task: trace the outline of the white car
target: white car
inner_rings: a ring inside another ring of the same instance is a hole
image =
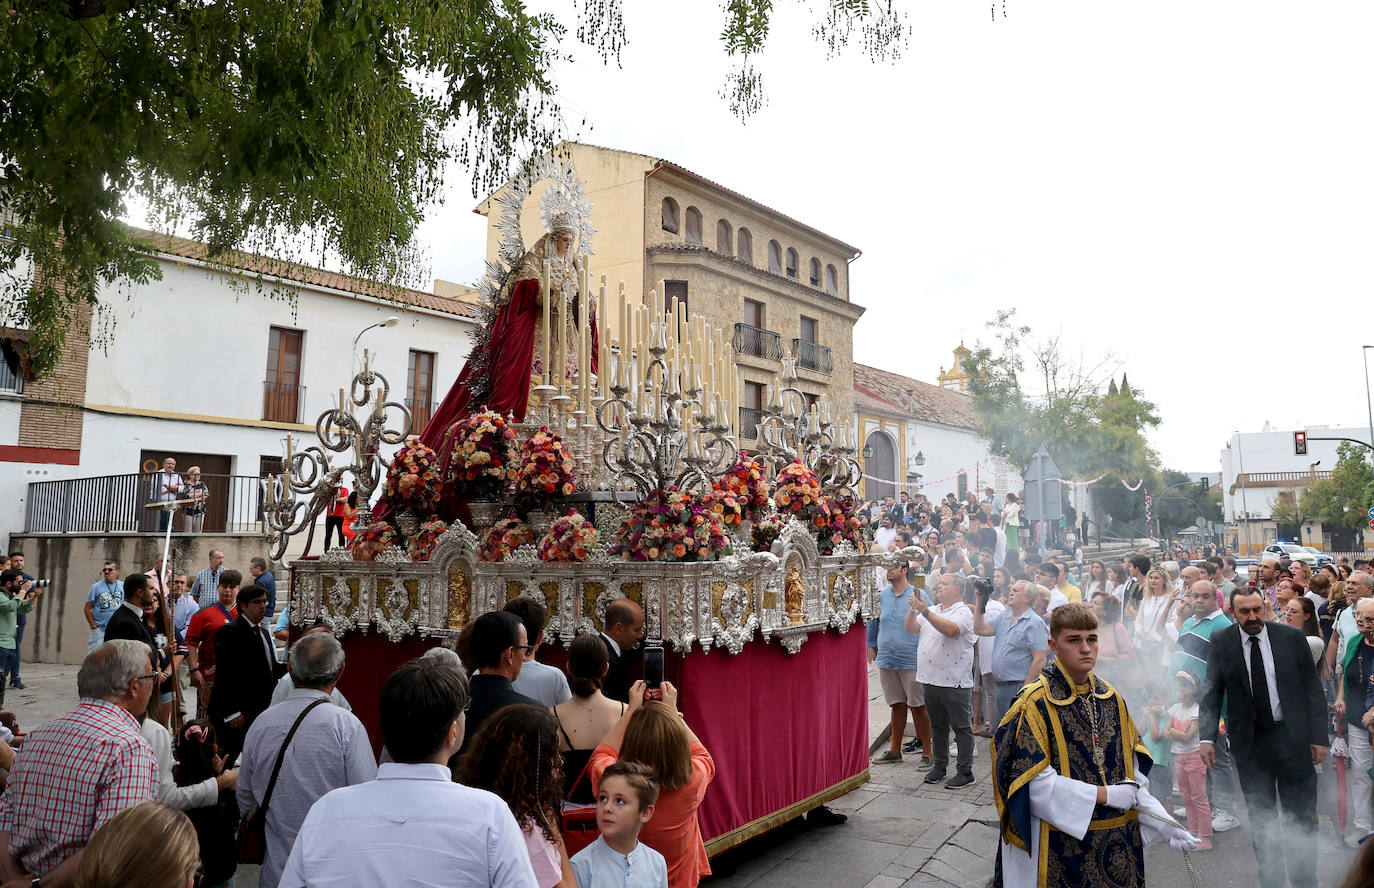
[[[1314,567],[1318,565],[1318,559],[1315,553],[1300,545],[1283,542],[1278,542],[1265,547],[1265,554],[1281,558],[1286,557],[1293,561],[1302,561]]]

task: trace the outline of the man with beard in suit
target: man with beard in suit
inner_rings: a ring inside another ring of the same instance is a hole
[[[1238,624],[1213,631],[1199,706],[1200,755],[1209,769],[1216,763],[1215,746],[1222,706],[1225,699],[1227,734],[1249,813],[1261,888],[1282,888],[1286,877],[1292,885],[1316,885],[1316,817],[1317,781],[1314,765],[1325,760],[1329,746],[1326,699],[1304,634],[1294,627],[1264,621],[1264,593],[1241,586],[1231,594],[1231,609]]]

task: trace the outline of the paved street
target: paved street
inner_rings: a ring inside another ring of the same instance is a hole
[[[872,766],[872,782],[831,803],[830,808],[850,815],[847,824],[809,829],[797,822],[731,851],[715,862],[721,874],[705,883],[712,888],[900,888],[982,888],[991,877],[996,844],[996,811],[993,805],[986,742],[982,740],[974,761],[975,783],[958,791],[926,786],[912,756],[900,764]],[[6,704],[26,731],[75,705],[75,667],[25,663],[23,670],[27,690],[8,690]],[[1242,827],[1215,837],[1215,850],[1191,855],[1208,888],[1248,888],[1256,883],[1256,867],[1242,809]],[[1354,854],[1334,833],[1334,773],[1329,766],[1321,777],[1319,886],[1337,886]],[[1159,845],[1147,849],[1147,884],[1153,888],[1173,888],[1189,884],[1183,855]],[[870,673],[870,734],[876,738],[886,724],[887,714],[874,672]],[[255,868],[240,868],[237,888],[256,887]]]

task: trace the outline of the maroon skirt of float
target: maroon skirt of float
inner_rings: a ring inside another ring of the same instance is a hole
[[[833,629],[812,633],[796,654],[789,654],[776,643],[750,642],[738,655],[717,648],[705,653],[697,646],[685,655],[666,655],[665,677],[680,689],[683,715],[712,756],[718,771],[697,814],[709,854],[715,855],[868,782],[868,688],[863,624],[857,623],[843,636]],[[378,700],[382,684],[395,667],[434,646],[433,640],[410,638],[396,644],[375,632],[349,632],[341,638],[348,662],[338,685],[368,730],[376,752],[383,745],[378,724]],[[561,668],[566,657],[562,648],[546,646],[540,650],[539,660]]]

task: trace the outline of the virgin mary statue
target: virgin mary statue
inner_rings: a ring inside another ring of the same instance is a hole
[[[505,208],[498,226],[502,232],[501,253],[504,261],[513,261],[508,272],[501,263],[490,263],[484,287],[487,297],[484,320],[463,370],[421,433],[421,441],[438,451],[447,468],[450,428],[471,414],[486,408],[523,422],[530,407],[531,389],[544,381],[544,354],[553,355],[552,384],[559,385],[560,377],[570,382],[578,373],[575,350],[564,356],[544,343],[543,311],[551,312],[548,335],[557,342],[560,323],[567,328],[563,342],[575,343],[582,310],[592,311],[590,372],[596,374],[598,345],[594,300],[579,292],[579,281],[589,253],[592,230],[588,220],[590,205],[570,168],[556,166],[523,174],[497,200]],[[531,182],[547,177],[556,179],[540,201],[541,217],[547,232],[526,252],[520,241],[520,211]],[[566,318],[559,311],[565,295],[568,309]]]

